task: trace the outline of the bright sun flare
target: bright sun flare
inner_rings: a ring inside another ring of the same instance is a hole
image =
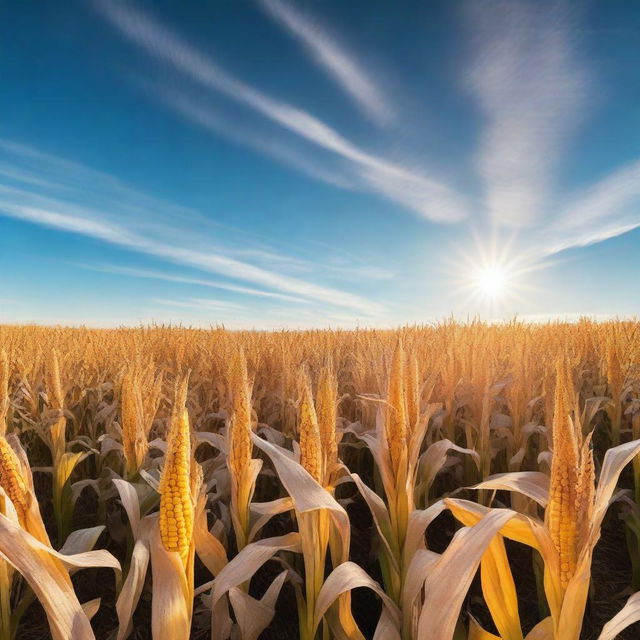
[[[480,292],[486,297],[494,299],[499,297],[504,294],[507,282],[507,275],[504,269],[499,266],[488,266],[479,270],[476,277],[476,284]]]
[[[527,279],[527,274],[545,266],[544,262],[534,260],[522,254],[516,255],[511,251],[512,239],[482,238],[475,236],[452,256],[451,269],[451,283],[456,285],[456,294],[460,300],[460,308],[478,314],[490,313],[494,318],[503,313],[515,313],[519,305],[528,303],[526,292],[532,288],[532,284]]]

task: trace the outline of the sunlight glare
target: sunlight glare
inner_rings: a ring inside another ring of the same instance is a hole
[[[503,267],[496,265],[492,265],[479,270],[476,277],[476,284],[481,294],[492,299],[498,298],[504,294],[507,282],[507,275]]]

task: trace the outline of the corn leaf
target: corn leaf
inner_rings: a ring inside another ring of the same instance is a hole
[[[82,529],[74,531],[68,536],[59,553],[66,555],[71,555],[88,551],[92,549],[95,545],[102,532],[106,528],[102,525],[95,527]]]
[[[458,531],[445,551],[430,568],[425,581],[425,599],[419,619],[418,628],[418,637],[422,640],[439,640],[452,637],[463,601],[483,555],[488,545],[505,524],[517,515],[512,511],[496,509],[487,514],[474,527],[466,527]]]
[[[640,440],[634,440],[608,450],[605,455],[596,491],[594,513],[592,527],[592,531],[598,533],[623,468],[637,455],[640,453]]]
[[[468,640],[503,640],[501,637],[487,631],[482,628],[473,616],[469,616],[469,629]]]
[[[330,607],[341,595],[359,587],[365,587],[371,589],[382,599],[383,609],[376,633],[376,637],[392,640],[399,637],[400,613],[396,605],[384,592],[378,583],[374,580],[359,566],[352,562],[343,562],[331,572],[325,581],[318,595],[314,615],[314,624],[316,628]],[[337,623],[337,616],[326,616],[337,640],[347,639],[354,640],[364,638],[358,628],[345,629]],[[380,635],[383,631],[385,635]]]
[[[301,552],[300,535],[296,532],[281,536],[269,538],[251,543],[242,549],[219,573],[214,580],[196,589],[196,595],[211,588],[210,606],[212,611],[212,640],[226,640],[220,631],[228,626],[228,610],[222,601],[231,589],[248,581],[258,570],[262,565],[273,557],[278,551],[286,551]]]
[[[539,472],[530,472],[529,471],[498,474],[491,476],[486,480],[471,487],[474,489],[488,489],[497,490],[516,491],[525,495],[533,500],[545,508],[548,500],[549,486],[549,478],[546,474]]]
[[[507,521],[500,533],[505,537],[532,547],[540,551],[540,544],[538,538],[532,529],[531,519],[523,515],[517,514],[511,520]],[[497,510],[465,500],[446,498],[444,501],[455,517],[466,526],[472,526],[493,510]]]
[[[364,483],[358,474],[351,474],[351,477],[355,483],[368,506],[370,510],[381,541],[388,555],[394,570],[399,571],[399,567],[397,566],[396,555],[392,550],[390,545],[394,539],[389,512],[382,498]]]
[[[614,640],[621,632],[632,624],[640,621],[640,592],[635,592],[627,601],[623,608],[608,622],[604,626],[598,640]]]
[[[300,513],[322,510],[328,510],[341,537],[345,542],[342,561],[347,559],[350,535],[350,525],[348,515],[344,509],[325,488],[318,484],[310,474],[298,463],[290,458],[290,453],[280,447],[260,438],[253,433],[251,433],[254,444],[269,456],[283,485],[294,503],[295,510]]]
[[[230,589],[228,596],[234,612],[242,640],[256,640],[265,628],[269,625],[275,614],[275,604],[288,573],[287,571],[282,571],[271,584],[261,599],[257,600],[236,587]]]
[[[117,636],[117,640],[123,640],[131,633],[132,625],[132,617],[138,603],[144,584],[147,573],[150,555],[148,539],[144,537],[137,540],[134,546],[128,573],[116,603],[116,608],[119,624]]]
[[[74,592],[70,578],[52,551],[8,518],[0,514],[0,556],[22,574],[42,605],[47,616],[53,640],[85,640],[94,638],[89,619],[83,610]]]
[[[198,501],[198,505],[195,511],[195,517],[193,533],[194,541],[197,555],[213,576],[217,576],[227,563],[227,554],[225,549],[221,542],[209,530],[207,524],[207,516],[205,508],[206,496],[203,492],[199,497]]]
[[[483,594],[493,620],[502,640],[523,640],[518,607],[517,594],[504,543],[503,537],[498,533],[489,544],[481,562],[481,581]]]
[[[536,625],[526,636],[525,640],[554,640],[553,627],[553,622],[551,617],[547,617]]]
[[[425,491],[428,492],[437,475],[447,460],[450,451],[455,451],[466,455],[470,455],[479,469],[480,458],[477,452],[471,449],[461,447],[446,439],[431,444],[426,451],[422,454],[419,466],[425,469],[425,474],[421,479]]]
[[[407,530],[404,547],[404,558],[405,566],[408,566],[415,552],[419,549],[425,549],[424,535],[426,530],[431,523],[437,517],[447,508],[443,501],[438,501],[426,509],[413,511],[409,516]]]
[[[157,586],[153,589],[152,606],[152,632],[153,640],[175,640],[179,638],[188,638],[190,634],[192,604],[193,594],[188,583],[182,560],[177,552],[171,552],[166,550],[160,540],[159,526],[150,526],[149,544],[153,582]],[[157,520],[154,516],[153,522],[157,525]]]
[[[294,508],[293,500],[289,497],[284,497],[269,502],[259,503],[253,502],[250,506],[252,520],[252,524],[249,535],[249,541],[252,541],[273,516],[290,510]]]

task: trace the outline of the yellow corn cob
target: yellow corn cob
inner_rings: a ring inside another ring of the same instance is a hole
[[[23,476],[22,467],[16,454],[3,434],[0,438],[0,485],[11,500],[21,521],[23,520],[28,507],[29,489],[27,484]]]
[[[386,433],[393,472],[397,472],[401,460],[406,455],[407,437],[406,411],[404,354],[401,341],[399,340],[394,351],[388,384],[387,401],[388,405],[386,413]]]
[[[331,359],[329,359],[319,375],[316,402],[316,409],[319,428],[320,432],[325,472],[329,473],[338,461],[338,449],[336,429],[337,417],[337,381],[334,373]]]
[[[322,446],[320,432],[312,395],[310,384],[307,376],[304,373],[302,387],[302,397],[300,407],[300,414],[299,433],[301,456],[301,464],[307,471],[317,482],[322,483],[324,477],[324,473],[322,457]]]
[[[251,415],[251,391],[249,383],[246,362],[243,350],[240,347],[233,361],[229,377],[229,389],[231,396],[231,418],[229,426],[229,467],[232,473],[238,477],[249,468],[252,454],[251,432],[252,428]]]
[[[579,485],[580,463],[580,453],[575,430],[569,415],[568,386],[565,363],[559,361],[557,369],[553,429],[553,454],[551,472],[549,500],[545,515],[548,528],[559,555],[560,567],[560,580],[562,588],[566,588],[575,570],[577,556],[578,526],[578,513],[576,509],[583,499],[582,490]]]
[[[167,441],[167,452],[160,484],[160,502],[159,523],[161,539],[166,550],[179,553],[183,561],[186,562],[192,538],[194,513],[191,491],[191,450],[189,418],[185,407],[186,391],[186,378],[176,393],[176,400]]]

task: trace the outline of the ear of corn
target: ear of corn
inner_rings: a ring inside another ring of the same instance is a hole
[[[183,561],[186,562],[191,542],[193,530],[194,510],[191,492],[191,440],[189,418],[185,405],[187,380],[184,380],[177,389],[174,409],[167,441],[167,452],[160,484],[160,504],[159,521],[161,540],[166,550],[178,553]]]
[[[575,431],[569,415],[568,383],[564,363],[558,363],[554,407],[553,436],[554,449],[552,463],[549,502],[546,513],[547,524],[559,555],[561,584],[565,589],[575,569],[576,561],[577,519],[576,507],[581,498],[578,494],[578,476],[580,468],[579,449]]]
[[[549,503],[546,512],[546,522],[559,555],[560,569],[560,584],[565,590],[576,570],[576,563],[589,535],[589,527],[592,519],[595,488],[595,476],[592,452],[590,446],[590,436],[582,440],[582,434],[577,432],[570,416],[572,388],[564,363],[559,363],[557,370],[556,390],[554,403],[553,442],[554,448],[551,471]]]
[[[324,479],[324,474],[321,436],[310,384],[307,375],[304,371],[302,375],[299,430],[301,460],[301,464],[318,483],[322,483]]]
[[[25,519],[30,497],[29,487],[23,476],[23,472],[22,467],[13,449],[4,436],[0,436],[0,484],[12,502],[20,519],[24,523]]]

